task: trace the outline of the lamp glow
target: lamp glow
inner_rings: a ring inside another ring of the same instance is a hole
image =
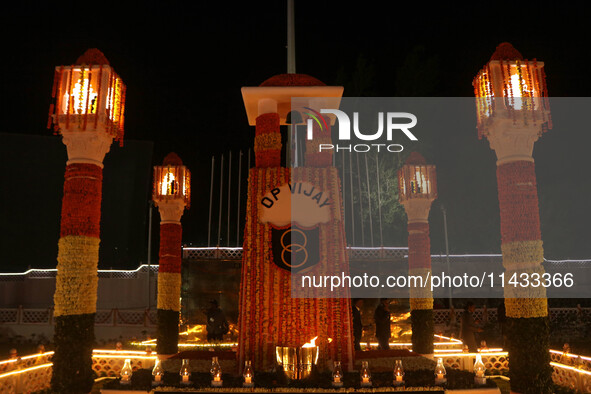
[[[334,361],[334,365],[332,375],[333,380],[332,381],[332,386],[336,388],[344,387],[343,386],[343,373],[341,363],[341,361]]]
[[[222,387],[223,382],[221,378],[222,376],[222,370],[218,360],[218,357],[212,357],[212,363],[210,371],[212,377],[211,384],[212,387]]]
[[[549,112],[548,96],[544,71],[544,63],[535,60],[531,61],[527,60],[509,43],[501,43],[490,60],[476,76],[473,83],[476,101],[479,137],[488,136],[492,125],[496,122],[511,121],[512,124],[517,110],[523,119],[527,119],[527,123],[539,124],[542,133],[552,127]]]
[[[486,369],[484,363],[482,362],[482,358],[480,354],[477,354],[476,358],[475,359],[474,370],[475,376],[474,380],[476,384],[481,385],[487,384],[486,383],[485,371]]]
[[[71,130],[73,125],[78,129],[84,131],[104,130],[117,140],[122,141],[123,136],[124,112],[126,87],[102,53],[96,49],[91,49],[78,59],[75,65],[56,67],[52,92],[53,101],[50,107],[48,125],[58,132],[65,130]]]
[[[243,385],[243,387],[254,387],[254,380],[253,382],[254,376],[254,372],[252,368],[251,362],[252,361],[249,360],[245,361],[245,365],[243,375],[244,380]]]
[[[399,193],[399,199],[401,203],[409,200],[418,198],[433,199],[437,198],[436,177],[434,165],[427,165],[425,160],[420,154],[413,152],[403,167],[398,171]]]
[[[180,199],[184,202],[186,209],[190,207],[191,190],[190,185],[190,181],[191,175],[189,170],[183,164],[180,158],[176,154],[172,153],[165,158],[165,163],[161,166],[154,166],[154,173],[153,199],[157,204],[172,200]]]
[[[157,358],[153,369],[152,372],[153,379],[152,384],[154,386],[158,386],[162,384],[163,374],[164,376],[164,370],[161,365],[161,361]]]
[[[395,365],[393,373],[394,373],[394,380],[393,382],[394,386],[400,386],[404,385],[404,372],[402,362],[403,361],[399,359],[395,361]]]
[[[368,361],[362,361],[362,365],[360,373],[361,383],[361,387],[371,387],[372,385],[371,379],[371,375],[368,364]]]
[[[121,379],[120,384],[127,385],[131,383],[131,378],[133,371],[132,367],[131,366],[131,360],[129,359],[125,359],[124,364],[124,365],[121,370],[120,375]]]
[[[189,363],[189,359],[183,359],[182,362],[181,368],[179,374],[181,377],[181,384],[187,386],[191,384],[192,383],[190,380],[191,371]]]
[[[446,383],[447,382],[446,375],[446,370],[442,358],[438,358],[434,373],[435,373],[435,384],[437,385],[441,385]]]

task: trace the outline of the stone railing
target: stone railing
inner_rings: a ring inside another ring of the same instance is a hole
[[[463,353],[459,352],[457,353],[435,353],[435,358],[442,358],[445,366],[455,369],[464,370],[472,372],[477,354],[475,353]],[[503,351],[492,351],[488,352],[484,351],[480,353],[484,364],[488,372],[501,373],[509,371],[509,360],[508,353]]]
[[[95,325],[106,326],[136,326],[153,327],[157,325],[157,314],[155,309],[147,310],[148,309],[139,310],[127,310],[112,309],[108,310],[97,310],[95,320]],[[5,308],[0,310],[0,324],[16,324],[49,325],[53,324],[53,309],[43,309]],[[587,317],[591,316],[591,308],[550,308],[550,317],[551,321],[555,321],[580,317]],[[472,316],[482,322],[488,322],[493,323],[497,321],[497,312],[496,308],[477,308]],[[451,309],[434,309],[433,313],[434,323],[437,326],[448,325],[450,321]],[[455,321],[459,323],[463,309],[454,309]]]
[[[561,386],[567,387],[578,392],[585,393],[591,393],[591,358],[566,352],[562,352],[555,350],[550,350],[551,364],[553,371],[552,378],[555,383]]]
[[[46,352],[42,353],[0,361],[0,393],[29,393],[43,390],[49,387],[52,371],[52,364],[51,360],[54,352]]]
[[[0,393],[27,393],[39,391],[49,388],[52,374],[52,357],[55,352],[46,352],[18,358],[0,361]],[[157,356],[143,351],[126,351],[106,350],[94,349],[92,359],[92,368],[96,373],[98,377],[118,377],[124,364],[125,359],[129,359],[133,370],[153,368]]]
[[[591,372],[579,369],[575,367],[553,362],[550,363],[553,369],[552,378],[555,384],[566,387],[581,393],[591,393]]]
[[[135,371],[139,369],[152,369],[158,356],[154,353],[148,353],[144,351],[132,351],[124,350],[120,351],[95,349],[93,352],[92,363],[92,368],[96,373],[98,377],[118,377],[123,366],[125,359],[129,359],[132,369]]]
[[[550,308],[550,321],[557,321],[575,318],[586,318],[591,317],[591,308]],[[497,308],[477,308],[473,313],[474,319],[478,319],[479,321],[493,323],[497,321]],[[451,315],[451,309],[434,309],[433,311],[434,325],[444,325],[449,324]],[[455,320],[459,323],[464,309],[454,309],[455,316]]]
[[[141,264],[137,269],[131,270],[107,269],[109,270],[101,269],[97,270],[98,278],[132,279],[137,278],[139,274],[143,274],[147,273],[149,268],[153,275],[158,273],[158,265],[151,265]],[[57,273],[57,269],[30,269],[21,273],[0,273],[0,281],[21,281],[25,279],[38,279],[55,278]]]
[[[346,247],[350,260],[361,261],[400,260],[404,259],[409,249],[405,247]],[[192,260],[242,260],[242,247],[184,247],[182,254],[183,259]]]
[[[127,310],[112,309],[108,310],[97,310],[95,318],[95,325],[104,326],[155,327],[157,324],[157,314],[156,310]],[[0,309],[0,325],[5,324],[30,325],[53,325],[53,309],[35,309],[13,308]]]
[[[33,392],[47,389],[50,384],[52,369],[52,360],[53,352],[46,352],[22,357],[0,361],[0,393],[9,393]],[[584,393],[591,393],[591,358],[569,353],[564,353],[554,350],[550,350],[553,370],[552,380],[557,384]],[[118,377],[123,366],[125,359],[129,359],[133,370],[153,368],[157,355],[146,351],[112,350],[94,349],[92,359],[92,368],[96,373],[98,377]],[[446,367],[451,368],[472,371],[477,353],[436,352],[435,357],[441,357]],[[480,352],[484,364],[489,373],[506,373],[509,368],[508,352],[492,350]]]

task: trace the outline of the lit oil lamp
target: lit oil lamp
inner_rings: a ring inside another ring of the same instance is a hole
[[[332,374],[332,387],[339,388],[343,387],[343,374],[341,365],[341,361],[334,361],[334,366]]]
[[[394,378],[393,385],[397,387],[399,386],[403,386],[404,384],[404,372],[402,364],[402,360],[396,360],[394,369],[393,374],[394,372]]]
[[[190,378],[191,372],[189,364],[189,359],[183,359],[182,361],[182,365],[179,373],[181,377],[181,385],[183,385],[187,386],[191,384]]]
[[[245,365],[243,375],[244,380],[243,385],[243,387],[250,388],[250,387],[254,387],[254,380],[253,382],[254,377],[254,373],[251,365],[251,361],[249,360],[245,361]]]
[[[438,385],[442,385],[446,383],[447,382],[446,375],[446,370],[442,358],[438,358],[434,373],[435,373],[435,384]]]
[[[131,378],[133,371],[130,363],[130,359],[126,359],[125,358],[124,365],[121,370],[120,375],[121,379],[120,384],[127,385],[131,384]]]
[[[213,357],[212,360],[212,365],[210,371],[212,377],[211,384],[212,387],[222,387],[223,382],[221,378],[222,376],[222,370],[218,360],[218,357]]]
[[[360,372],[361,384],[360,382],[361,387],[370,387],[372,386],[371,379],[371,374],[368,365],[368,361],[362,361],[362,367]]]
[[[474,366],[474,370],[475,376],[474,380],[475,384],[479,385],[483,385],[486,384],[485,369],[486,371],[485,366],[482,360],[481,354],[477,354]]]

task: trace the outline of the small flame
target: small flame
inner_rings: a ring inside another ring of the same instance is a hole
[[[315,340],[319,337],[317,336],[316,336],[307,343],[302,346],[302,348],[311,348],[316,347]]]
[[[332,343],[333,339],[332,338],[328,338],[328,343]]]

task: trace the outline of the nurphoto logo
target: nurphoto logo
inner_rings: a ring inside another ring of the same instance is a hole
[[[418,139],[409,129],[413,128],[417,123],[417,117],[413,114],[406,112],[378,112],[377,117],[378,128],[375,132],[366,134],[360,130],[359,123],[359,112],[353,112],[353,133],[355,138],[364,141],[379,141],[386,130],[386,141],[391,143],[394,133],[400,131],[411,141],[418,141]],[[304,112],[308,117],[306,125],[307,127],[307,139],[312,140],[314,136],[313,128],[315,122],[321,131],[328,130],[328,122],[322,114],[331,114],[335,115],[338,122],[338,138],[339,142],[344,142],[351,141],[352,137],[351,128],[351,122],[349,117],[344,111],[333,109],[322,109],[318,112],[308,107],[304,108],[310,112]],[[372,150],[379,152],[383,150],[394,153],[402,152],[404,147],[400,144],[381,143],[339,144],[327,144],[323,143],[318,145],[319,152],[330,150],[356,152],[368,152]],[[410,121],[405,123],[400,123],[401,119]]]

